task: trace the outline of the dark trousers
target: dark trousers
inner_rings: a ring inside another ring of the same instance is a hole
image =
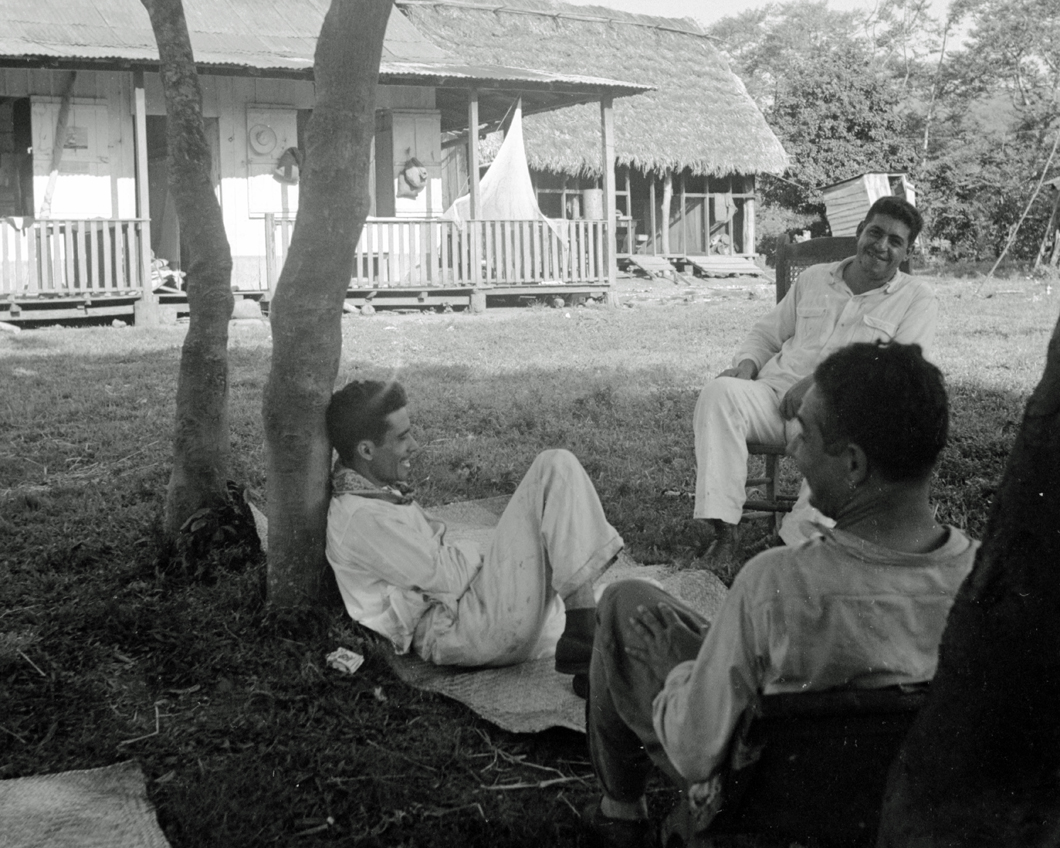
[[[605,793],[616,801],[633,802],[643,796],[653,762],[679,787],[685,783],[674,769],[656,736],[652,721],[652,703],[661,688],[645,663],[628,655],[625,646],[632,633],[630,622],[639,605],[652,609],[662,601],[673,607],[684,622],[695,629],[704,629],[707,620],[674,597],[647,582],[633,579],[608,585],[597,607],[597,625],[590,671],[590,692],[587,708],[587,732],[592,763]],[[682,659],[694,660],[697,651]]]

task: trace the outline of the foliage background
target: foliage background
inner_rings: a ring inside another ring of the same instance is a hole
[[[933,18],[925,0],[882,0],[868,13],[830,10],[825,0],[791,0],[722,19],[709,28],[790,154],[792,165],[781,178],[761,177],[760,188],[763,202],[792,212],[824,214],[820,188],[868,171],[908,172],[917,186],[917,201],[928,221],[923,245],[930,254],[951,260],[974,261],[992,259],[1002,252],[1026,206],[1031,205],[1009,251],[1013,258],[1032,261],[1043,248],[1048,260],[1056,237],[1047,227],[1057,190],[1049,188],[1034,195],[1040,179],[1060,176],[1060,162],[1050,156],[1060,127],[1060,5],[1051,0],[952,0],[943,19]],[[768,216],[760,230],[760,252],[768,252],[766,242],[777,235]]]

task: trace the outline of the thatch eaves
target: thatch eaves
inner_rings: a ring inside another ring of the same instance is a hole
[[[788,163],[785,152],[741,82],[695,21],[634,14],[598,6],[578,6],[547,0],[396,0],[396,5],[422,33],[451,54],[469,61],[616,78],[651,85],[656,90],[614,101],[615,150],[618,163],[649,171],[689,167],[695,174],[781,173]],[[535,168],[569,173],[596,174],[600,167],[600,115],[598,106],[588,104],[528,117],[524,126],[529,164]]]

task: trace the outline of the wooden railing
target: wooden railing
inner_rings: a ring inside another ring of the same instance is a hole
[[[140,219],[62,219],[0,218],[0,296],[74,295],[109,294],[143,291],[150,286],[144,256],[151,256],[143,239],[149,238],[148,221]]]
[[[602,220],[573,220],[471,221],[462,225],[444,219],[419,219],[377,218],[366,221],[357,244],[351,287],[497,286],[560,283],[608,282],[605,258],[606,226]],[[287,255],[294,223],[292,218],[266,214],[266,264],[270,290],[274,290]]]

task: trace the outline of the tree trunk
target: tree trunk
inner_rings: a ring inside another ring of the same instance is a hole
[[[340,358],[342,306],[352,273],[355,246],[369,209],[369,158],[375,123],[375,96],[381,52],[392,0],[332,0],[315,52],[316,103],[306,134],[306,152],[298,215],[289,250],[270,309],[274,353],[263,402],[268,481],[268,595],[270,605],[280,608],[302,607],[317,600],[326,566],[324,551],[331,448],[325,432],[324,412],[334,388]]]
[[[942,638],[939,667],[928,702],[910,732],[892,769],[884,802],[878,845],[897,848],[931,848],[946,846],[1018,846],[1024,848],[1060,845],[1060,586],[1060,512],[1055,488],[1060,477],[1060,322],[1049,344],[1045,373],[1031,397],[991,511],[985,539],[973,571],[960,590]]]
[[[1054,199],[1049,219],[1042,238],[1034,266],[1034,270],[1038,269],[1043,263],[1048,253],[1052,252],[1051,256],[1055,256],[1057,249],[1057,220],[1060,209],[1060,186],[1054,185]]]
[[[231,284],[232,262],[221,211],[210,181],[210,154],[202,118],[201,91],[181,0],[142,0],[149,14],[158,47],[167,118],[168,188],[173,193],[187,264],[186,277],[190,322],[183,346],[178,378],[172,472],[167,489],[164,524],[166,532],[174,535],[188,517],[197,510],[224,501],[229,443],[227,411],[228,384],[227,361],[228,325],[234,305]]]

